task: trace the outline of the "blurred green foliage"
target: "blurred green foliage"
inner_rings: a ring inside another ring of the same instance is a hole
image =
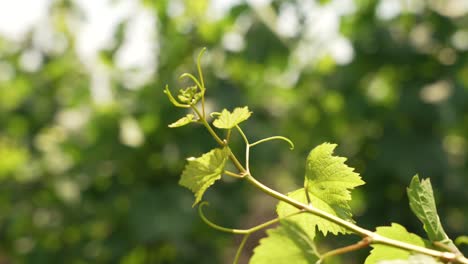
[[[75,50],[77,39],[70,20],[84,15],[75,1],[53,1],[48,16],[54,31],[64,42],[65,48],[57,50],[37,49],[33,31],[21,42],[0,38],[0,263],[222,263],[229,260],[229,250],[235,243],[231,236],[217,232],[204,225],[191,207],[191,193],[176,185],[187,156],[199,156],[216,145],[203,129],[168,129],[167,125],[187,114],[172,107],[163,93],[166,83],[175,90],[188,84],[177,77],[184,72],[196,72],[194,61],[201,47],[208,47],[203,62],[209,107],[214,111],[246,105],[255,113],[244,128],[253,139],[279,134],[290,137],[297,147],[292,153],[282,144],[271,144],[260,147],[252,153],[252,171],[270,186],[287,193],[299,186],[303,177],[305,159],[311,148],[325,141],[338,143],[338,155],[349,157],[348,164],[357,169],[367,183],[354,197],[356,221],[367,228],[399,222],[412,231],[423,234],[417,219],[411,214],[404,190],[415,173],[432,179],[442,221],[451,237],[468,233],[467,175],[468,95],[468,14],[461,1],[398,1],[401,10],[393,14],[386,12],[384,1],[266,1],[267,5],[251,1],[238,1],[224,13],[217,14],[211,8],[218,1],[148,0],[140,2],[156,19],[157,66],[150,79],[130,90],[121,77],[125,72],[115,66],[116,54],[125,42],[126,20],[116,29],[114,45],[100,52],[100,63],[110,74],[110,88],[114,99],[102,104],[93,97],[91,88],[97,70],[84,63]],[[208,213],[217,222],[227,226],[247,226],[274,215],[273,201],[264,202],[248,185],[227,181],[209,190],[205,197],[212,205]],[[36,69],[23,59],[32,49],[39,52],[42,64]],[[282,31],[280,25],[292,25],[292,29]],[[288,11],[294,15],[280,24]],[[238,151],[243,151],[239,138]],[[362,263],[359,255],[354,263]]]

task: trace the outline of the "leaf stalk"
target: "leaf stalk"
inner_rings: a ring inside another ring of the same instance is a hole
[[[203,207],[209,204],[207,203],[209,202],[201,202],[198,209],[199,214],[203,221],[211,227],[220,231],[236,234],[249,234],[253,233],[270,226],[279,222],[284,219],[306,212],[304,211],[298,211],[282,217],[278,217],[258,225],[247,229],[236,229],[223,227],[214,223],[207,218],[204,214],[203,211]]]

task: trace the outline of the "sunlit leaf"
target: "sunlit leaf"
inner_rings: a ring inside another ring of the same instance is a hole
[[[371,251],[364,264],[371,264],[380,263],[380,261],[399,260],[407,260],[410,256],[411,252],[401,249],[397,248],[379,244],[372,244],[373,249]],[[400,241],[405,242],[418,246],[425,247],[425,241],[420,237],[414,234],[410,233],[402,226],[393,222],[392,225],[388,226],[377,227],[376,233],[383,236]]]
[[[424,179],[420,181],[417,174],[413,178],[407,191],[408,194],[410,207],[413,212],[423,224],[424,229],[431,241],[437,241],[452,247],[456,247],[445,232],[440,221],[437,211],[431,183],[429,179]]]
[[[255,248],[254,254],[249,263],[252,264],[288,264],[292,263],[297,264],[315,264],[319,257],[315,250],[313,239],[298,225],[294,221],[284,220],[279,227],[267,231],[268,237],[264,238],[260,240],[260,245]]]
[[[187,114],[186,116],[181,118],[175,122],[169,125],[170,128],[172,128],[184,126],[194,121],[194,115],[192,114]]]
[[[222,149],[216,148],[198,158],[189,158],[186,166],[182,174],[179,184],[191,190],[195,195],[195,201],[193,206],[200,202],[205,191],[217,180],[221,178],[228,156],[228,149]]]
[[[246,120],[251,116],[252,112],[251,113],[246,105],[245,107],[239,108],[235,108],[232,113],[225,109],[222,111],[218,117],[213,123],[214,126],[221,129],[229,129],[233,128],[240,123]]]
[[[292,220],[300,226],[308,235],[315,236],[316,226],[320,226],[320,230],[324,232],[324,233],[329,232],[336,234],[341,232],[344,233],[345,229],[322,218],[308,213],[304,213],[289,217],[290,220]],[[327,212],[333,215],[338,216],[334,209],[326,203],[319,199],[314,196],[310,196],[312,205],[315,207]],[[284,202],[279,202],[277,208],[277,212],[280,217],[292,214],[298,211],[298,209]],[[307,199],[304,187],[288,194],[289,197],[305,204],[307,204]]]
[[[307,159],[305,180],[304,184],[305,188],[300,189],[288,194],[288,196],[306,204],[307,200],[306,189],[312,206],[349,221],[352,221],[352,216],[351,209],[348,203],[351,199],[350,190],[365,183],[353,169],[349,167],[344,163],[346,159],[342,157],[332,156],[336,144],[325,143],[318,146],[311,151]],[[304,214],[291,217],[296,221],[309,233],[313,234],[316,228],[326,235],[328,231],[334,234],[347,233],[347,230],[322,218],[309,214]],[[276,209],[279,216],[284,216],[298,211],[298,209],[281,201]]]

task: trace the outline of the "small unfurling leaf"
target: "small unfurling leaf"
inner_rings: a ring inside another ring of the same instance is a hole
[[[190,86],[185,89],[181,89],[180,88],[178,97],[179,101],[185,104],[191,105],[195,105],[200,99],[202,95],[201,94],[198,90],[198,87],[196,86]]]
[[[187,114],[186,116],[181,118],[175,122],[169,125],[170,128],[180,127],[188,124],[194,121],[194,115],[192,114]]]

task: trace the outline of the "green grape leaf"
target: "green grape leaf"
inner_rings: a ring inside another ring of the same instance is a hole
[[[294,222],[289,220],[281,220],[281,225],[273,229],[269,229],[267,232],[268,236],[260,240],[260,245],[254,249],[254,253],[249,263],[252,264],[288,264],[292,263],[297,264],[315,264],[319,259],[313,240],[313,237],[308,236],[301,227]]]
[[[213,125],[218,128],[223,129],[231,129],[233,128],[240,123],[246,120],[251,116],[252,112],[250,112],[247,106],[241,108],[239,107],[234,109],[232,113],[225,109],[222,110],[222,111],[216,120],[214,120]]]
[[[296,215],[287,218],[293,221],[301,227],[307,234],[311,236],[315,236],[316,226],[326,235],[328,231],[334,234],[343,233],[348,232],[344,228],[320,217],[307,213],[304,213]],[[322,200],[317,198],[309,193],[312,205],[317,208],[339,217],[346,217],[346,215],[340,215],[328,204]],[[287,203],[280,201],[277,206],[277,213],[281,218],[299,211],[297,208]],[[308,202],[304,187],[288,194],[288,198],[289,197],[302,203],[307,204]]]
[[[345,158],[332,155],[336,144],[325,143],[318,146],[311,151],[307,159],[305,180],[304,184],[305,188],[297,190],[287,195],[288,196],[303,203],[308,203],[306,192],[307,189],[312,206],[349,221],[352,221],[352,216],[351,209],[348,203],[351,199],[350,190],[365,183],[361,179],[358,173],[355,173],[353,168],[348,167],[345,163]],[[291,217],[310,234],[315,233],[315,225],[325,235],[330,231],[332,234],[345,233],[349,232],[346,229],[322,218],[309,214],[303,214]],[[277,207],[277,212],[280,217],[296,212],[298,209],[284,202],[280,202]]]
[[[406,260],[395,260],[383,261],[379,261],[378,264],[438,264],[442,263],[438,261],[434,258],[426,255],[418,254],[416,255],[412,255]]]
[[[307,159],[305,180],[304,185],[305,189],[309,192],[311,201],[313,206],[317,205],[320,210],[322,206],[328,206],[342,219],[351,220],[352,215],[350,207],[348,203],[351,199],[351,195],[350,190],[356,187],[364,184],[358,173],[354,172],[353,168],[349,167],[345,164],[346,158],[343,157],[333,156],[333,152],[337,145],[335,144],[325,143],[318,146],[311,151]],[[318,224],[318,228],[326,235],[328,228],[333,234],[331,223]]]
[[[413,178],[407,191],[410,207],[413,212],[423,224],[423,227],[428,236],[429,240],[443,243],[451,247],[456,247],[447,235],[444,230],[437,212],[433,191],[430,180],[428,179],[424,179],[420,181],[417,174]]]
[[[457,245],[468,244],[468,236],[460,236],[456,238],[455,241],[455,242]]]
[[[195,195],[195,201],[193,206],[200,202],[205,191],[216,181],[221,178],[228,156],[229,152],[227,148],[220,149],[216,148],[198,158],[188,158],[188,164],[186,165],[181,177],[179,184],[191,190]]]
[[[302,228],[310,237],[315,237],[316,225],[319,221],[323,221],[323,219],[311,214],[305,213],[300,214],[288,217],[288,220],[292,221]],[[297,208],[287,203],[280,201],[277,205],[276,211],[279,217],[284,217],[290,215],[299,211]],[[288,197],[303,203],[307,204],[307,199],[304,188],[302,188],[295,191],[288,193]]]
[[[348,203],[351,199],[351,195],[350,190],[356,187],[364,184],[364,183],[358,173],[354,172],[353,168],[349,167],[345,164],[346,158],[335,156],[333,154],[336,144],[325,143],[318,146],[311,151],[307,159],[304,187],[308,190],[310,194],[328,204],[338,212],[341,212],[346,215],[351,216],[350,208]]]
[[[365,259],[365,264],[372,264],[379,263],[379,261],[400,260],[407,260],[410,256],[411,252],[401,249],[397,248],[379,244],[372,244],[373,249],[371,251],[369,256]],[[393,222],[390,226],[377,227],[376,233],[385,237],[412,244],[418,246],[425,247],[425,241],[420,237],[414,234],[410,233],[402,226]]]
[[[194,118],[195,116],[192,114],[187,114],[186,116],[181,118],[175,122],[169,125],[170,128],[172,128],[184,126],[194,121],[195,121]]]

